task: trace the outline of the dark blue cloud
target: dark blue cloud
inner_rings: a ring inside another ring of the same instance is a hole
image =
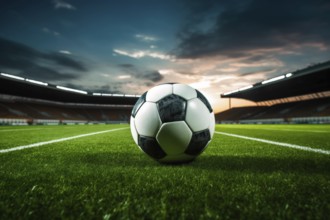
[[[178,35],[180,42],[175,52],[179,57],[190,58],[195,58],[216,55],[220,54],[231,57],[239,57],[245,55],[249,50],[290,46],[294,44],[299,45],[310,43],[322,43],[326,45],[330,45],[330,2],[321,0],[312,1],[306,0],[299,1],[295,0],[291,1],[281,0],[271,2],[262,0],[240,1],[217,1],[208,0],[204,1],[192,1],[190,11],[190,18],[182,28]],[[209,29],[203,31],[203,23],[206,19],[213,24]],[[214,14],[213,18],[210,14]]]
[[[129,74],[135,78],[152,82],[157,82],[161,81],[164,77],[160,74],[158,70],[150,70],[146,68],[144,68],[142,69],[135,65],[127,63],[123,64],[119,64],[118,67],[120,67],[125,73]]]
[[[8,70],[8,69],[19,73],[23,76],[34,77],[37,79],[46,80],[59,80],[79,78],[78,72],[85,72],[88,70],[85,64],[80,61],[78,61],[63,54],[53,52],[49,53],[41,52],[35,49],[20,43],[5,39],[0,38],[0,70],[4,71]]]

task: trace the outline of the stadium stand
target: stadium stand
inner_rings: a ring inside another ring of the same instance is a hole
[[[237,90],[221,94],[221,98],[237,98],[244,99],[256,102],[257,106],[249,106],[245,107],[231,108],[215,115],[217,123],[279,123],[330,123],[330,61],[312,66],[291,73],[287,73]]]
[[[85,123],[126,123],[129,121],[130,113],[139,96],[133,95],[98,93],[90,92],[58,86],[4,73],[0,73],[0,124],[16,124],[20,125],[35,124],[80,124]],[[217,123],[330,123],[330,61],[275,77],[234,91],[221,94],[221,98],[236,98],[245,99],[256,102],[258,106],[250,106],[246,107],[232,108],[215,115]]]
[[[7,74],[0,73],[0,124],[5,125],[21,125],[44,124],[75,124],[98,123],[128,123],[131,111],[139,96],[135,95],[111,94],[87,92],[80,90],[66,88],[62,89],[55,85],[43,84],[37,81],[33,81]]]
[[[304,101],[292,102],[277,104],[270,106],[261,106],[243,107],[233,108],[220,113],[216,115],[216,121],[224,123],[288,123],[292,122],[293,123],[302,122],[300,123],[308,122],[311,118],[310,123],[324,123],[329,120],[330,112],[330,98],[322,98],[320,99],[316,99]],[[305,118],[302,120],[296,120],[296,118]]]

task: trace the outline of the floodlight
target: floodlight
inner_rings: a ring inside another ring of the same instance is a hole
[[[83,94],[87,94],[87,92],[86,91],[74,89],[61,86],[56,86],[56,88],[63,90],[74,92]]]
[[[22,77],[17,76],[9,74],[3,73],[1,73],[1,75],[7,77],[16,79],[20,80],[24,80],[24,78]]]
[[[253,85],[251,85],[238,89],[238,91],[242,91],[247,90],[253,87]]]
[[[280,80],[285,78],[285,75],[280,75],[282,76],[278,76],[264,81],[262,81],[262,84],[266,84],[272,82]]]
[[[125,95],[123,94],[112,94],[112,96],[117,97],[123,97]]]
[[[48,86],[48,83],[45,83],[40,81],[28,79],[25,79],[26,81],[32,83],[45,86]]]
[[[240,91],[238,90],[239,89],[228,92],[227,92],[222,95],[227,95]]]
[[[287,78],[292,76],[294,74],[290,73],[288,73],[284,76]]]

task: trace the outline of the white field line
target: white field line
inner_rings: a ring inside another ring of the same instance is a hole
[[[272,141],[264,139],[256,138],[245,136],[228,133],[215,131],[215,133],[233,137],[245,139],[255,141],[281,146],[291,148],[307,151],[312,152],[319,153],[323,154],[330,155],[330,151],[316,148],[312,148],[307,146],[303,146],[292,144],[280,142]]]
[[[0,150],[0,153],[7,153],[9,152],[23,150],[29,148],[38,147],[49,144],[66,141],[79,138],[105,133],[110,132],[126,129],[128,129],[128,127],[124,127],[126,128],[121,128],[108,130],[96,132],[79,135],[73,136],[70,137],[57,139],[48,141],[35,143],[33,144],[25,145],[7,149],[4,149]]]

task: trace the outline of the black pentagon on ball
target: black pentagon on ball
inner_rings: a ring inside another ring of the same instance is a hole
[[[191,140],[186,150],[185,151],[186,154],[196,156],[202,152],[207,145],[211,138],[209,129],[206,129],[198,132],[194,132],[192,136]]]
[[[172,94],[163,98],[157,102],[157,106],[160,118],[163,123],[167,122],[180,121],[184,120],[185,119],[186,109],[186,101],[178,95]]]
[[[202,93],[197,90],[196,89],[197,95],[197,96],[206,106],[210,112],[210,113],[214,111],[213,110],[210,104],[206,98]]]
[[[156,139],[152,137],[143,136],[139,135],[138,140],[138,144],[145,153],[151,157],[155,159],[161,159],[166,156],[166,154],[161,148]]]
[[[132,110],[131,116],[132,115],[134,117],[135,117],[137,113],[140,108],[146,101],[146,96],[147,92],[145,92],[137,101]]]

